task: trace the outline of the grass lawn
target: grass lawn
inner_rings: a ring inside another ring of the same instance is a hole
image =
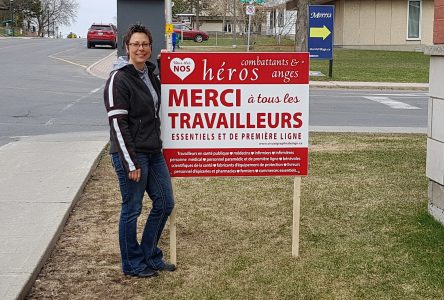
[[[309,176],[302,179],[300,255],[299,259],[291,258],[291,240],[293,177],[239,178],[200,178],[175,180],[178,235],[178,270],[173,273],[163,273],[156,279],[125,278],[121,273],[117,233],[120,198],[117,181],[110,163],[109,156],[105,154],[74,210],[56,247],[32,289],[28,299],[317,299],[442,299],[444,287],[444,228],[427,215],[427,180],[425,174],[426,136],[422,135],[313,133],[310,137],[310,159]],[[168,228],[160,244],[168,252]]]
[[[328,75],[329,61],[311,60],[311,70],[316,71],[320,71],[327,76],[323,77],[311,77],[312,80],[358,81],[381,82],[407,82],[428,83],[429,65],[430,57],[420,52],[388,51],[369,50],[334,49],[333,72],[333,77],[330,79]]]
[[[327,80],[342,81],[385,82],[398,82],[427,83],[429,74],[429,65],[430,57],[420,52],[388,51],[372,50],[358,50],[335,48],[333,52],[334,56],[333,65],[333,78],[328,78],[329,62],[324,60],[311,60],[311,65],[310,69],[313,71],[320,71],[327,76],[321,77],[310,77],[311,80],[323,81]],[[246,52],[245,39],[241,37],[237,38],[237,47],[232,49],[233,42],[233,38],[229,36],[218,37],[216,47],[216,39],[212,35],[209,40],[200,44],[190,41],[184,41],[182,51],[202,52],[206,51],[217,52]],[[276,45],[276,40],[272,37],[253,36],[251,39],[253,47],[251,51],[262,52],[281,52],[285,51],[294,52],[294,41],[287,39],[281,39],[281,45]]]

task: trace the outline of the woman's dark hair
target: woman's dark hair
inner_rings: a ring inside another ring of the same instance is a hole
[[[152,39],[152,35],[150,31],[144,25],[138,24],[134,24],[129,26],[128,30],[125,34],[123,38],[123,47],[128,46],[131,38],[134,33],[144,33],[148,36],[151,47],[152,49],[152,43],[153,43]]]

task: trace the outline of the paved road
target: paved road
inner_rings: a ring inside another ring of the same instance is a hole
[[[84,39],[67,40],[31,39],[1,39],[0,44],[0,65],[2,66],[0,76],[0,146],[6,144],[23,136],[27,136],[43,134],[82,131],[99,131],[107,129],[107,120],[103,106],[102,96],[104,81],[87,73],[86,68],[112,52],[112,48],[87,49]]]
[[[369,127],[397,127],[420,128],[427,128],[428,92],[406,91],[360,90],[352,90],[310,89],[310,126],[346,126]]]

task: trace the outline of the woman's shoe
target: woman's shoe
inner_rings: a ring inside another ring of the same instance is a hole
[[[171,263],[164,262],[163,266],[158,269],[155,270],[158,271],[165,271],[172,272],[176,270],[176,266],[173,264],[169,264]]]
[[[154,277],[158,276],[158,272],[157,271],[150,268],[151,267],[146,267],[145,269],[137,273],[128,273],[124,275],[128,276],[137,277],[145,278]]]

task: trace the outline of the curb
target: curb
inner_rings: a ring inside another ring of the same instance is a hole
[[[107,146],[107,143],[104,147],[94,160],[89,171],[85,177],[85,178],[79,187],[69,207],[65,213],[62,219],[58,225],[55,233],[50,242],[46,248],[38,263],[35,267],[28,280],[24,285],[20,293],[17,297],[17,299],[25,299],[34,285],[42,269],[46,263],[55,247],[57,242],[64,230],[66,224],[73,209],[76,205],[82,194],[92,174],[96,169],[105,150]]]
[[[106,77],[92,71],[92,69],[100,64],[106,60],[110,57],[114,55],[118,52],[114,51],[105,57],[97,61],[91,65],[86,69],[86,72],[93,76],[98,77],[98,78],[107,80],[109,74],[106,75]]]
[[[421,127],[367,127],[345,126],[309,126],[309,132],[336,133],[364,133],[387,134],[427,134],[427,128]]]
[[[28,267],[22,268],[19,272],[13,271],[7,271],[11,273],[2,273],[2,276],[9,275],[16,278],[11,287],[3,286],[0,287],[0,298],[5,299],[26,299],[41,271],[55,247],[68,221],[73,209],[77,204],[83,193],[85,188],[103,156],[106,152],[108,143],[107,132],[98,131],[92,132],[84,136],[77,137],[81,133],[70,133],[76,138],[73,142],[78,144],[84,142],[90,143],[88,147],[89,150],[85,150],[85,154],[90,156],[87,162],[80,168],[81,176],[73,177],[75,180],[71,182],[72,189],[56,202],[49,201],[48,203],[56,205],[65,204],[54,210],[58,214],[48,223],[37,223],[48,232],[47,238],[38,240],[39,246],[33,248],[33,254],[27,256],[28,261]],[[41,143],[58,143],[70,138],[70,135],[66,137],[65,134],[45,134],[36,136],[30,137],[25,141],[30,145],[34,142]],[[13,142],[0,147],[3,151],[14,144]],[[25,146],[18,149],[22,151],[28,146]],[[29,203],[21,200],[17,203]],[[36,166],[36,170],[39,170],[40,166]],[[18,233],[17,237],[22,236]],[[39,201],[34,203],[41,203]]]
[[[406,83],[407,84],[399,83],[395,83],[391,84],[385,83],[371,83],[355,82],[351,83],[347,82],[342,83],[340,82],[329,82],[311,81],[309,85],[310,87],[324,89],[357,89],[380,90],[408,90],[425,91],[429,90],[428,84]]]

